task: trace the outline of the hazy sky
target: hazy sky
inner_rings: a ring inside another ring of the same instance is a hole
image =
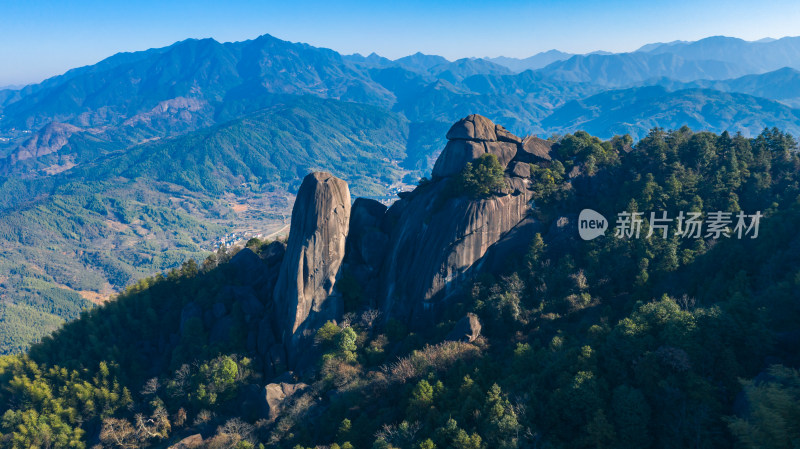
[[[596,50],[631,51],[646,43],[678,40],[695,40],[713,35],[728,35],[748,40],[800,35],[800,1],[781,0],[762,3],[734,0],[674,0],[667,2],[652,2],[645,0],[588,1],[582,0],[509,1],[438,1],[432,6],[430,1],[406,0],[401,2],[363,1],[318,1],[294,0],[283,2],[232,0],[223,1],[115,0],[0,0],[0,86],[37,82],[75,67],[91,64],[120,51],[133,51],[165,46],[182,39],[212,37],[221,42],[247,40],[266,33],[285,40],[331,48],[344,54],[376,52],[392,59],[420,51],[453,59],[471,56],[506,56],[523,57],[554,48],[568,52],[583,53]]]

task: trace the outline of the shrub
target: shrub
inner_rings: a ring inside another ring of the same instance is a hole
[[[453,189],[456,194],[465,194],[473,198],[482,198],[504,189],[506,185],[502,167],[494,154],[484,154],[472,162],[467,164],[460,174],[453,179],[454,184]]]

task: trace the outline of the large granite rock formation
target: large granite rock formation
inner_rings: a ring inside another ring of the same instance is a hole
[[[249,316],[254,329],[247,343],[265,357],[265,363],[276,373],[285,368],[302,371],[316,361],[312,335],[327,321],[341,319],[343,311],[342,297],[333,287],[346,271],[361,287],[361,296],[370,306],[383,311],[383,319],[397,319],[417,328],[433,324],[438,307],[460,290],[464,282],[479,272],[501,270],[514,253],[526,248],[540,224],[531,215],[533,204],[530,177],[531,146],[535,144],[540,161],[548,144],[529,139],[525,142],[481,115],[471,115],[457,122],[446,135],[449,141],[436,163],[431,181],[405,194],[389,208],[373,200],[358,199],[352,207],[347,183],[327,173],[312,173],[303,180],[293,209],[290,235],[285,249],[275,248],[282,260],[270,302],[266,302],[262,320],[256,321],[262,311],[243,290],[238,301]],[[504,170],[505,190],[477,199],[453,190],[452,181],[468,163],[486,153],[495,154]],[[452,338],[474,339],[479,334],[479,323],[470,316]],[[240,256],[244,274],[257,261],[253,254]],[[181,319],[187,321],[193,318],[193,310],[187,308]]]
[[[385,316],[403,320],[419,321],[433,316],[424,314],[438,302],[457,291],[463,281],[481,268],[484,256],[491,247],[524,220],[530,212],[532,195],[528,187],[528,180],[520,178],[505,178],[509,188],[507,193],[474,200],[464,196],[442,199],[447,189],[447,180],[441,180],[416,191],[410,196],[395,203],[387,214],[388,219],[395,223],[390,234],[390,241],[381,270],[381,297]]]
[[[435,317],[431,311],[440,302],[458,291],[463,281],[484,268],[497,268],[516,249],[527,247],[519,241],[532,238],[537,223],[529,216],[532,206],[528,164],[516,159],[523,141],[481,115],[471,115],[455,123],[447,134],[449,141],[436,163],[432,181],[401,197],[386,213],[380,225],[363,226],[363,220],[351,221],[351,246],[348,252],[348,269],[355,273],[360,283],[367,286],[377,285],[377,299],[386,319],[392,318],[425,326]],[[451,177],[461,172],[467,163],[486,153],[495,154],[506,171],[504,192],[476,200],[448,189]],[[380,247],[381,263],[369,259],[367,248],[374,243]],[[490,251],[500,241],[502,251]],[[374,214],[364,214],[374,221]]]
[[[495,154],[503,168],[515,157],[522,140],[506,130],[502,126],[496,125],[486,118],[479,115],[471,115],[453,124],[446,136],[449,141],[436,162],[432,171],[432,178],[440,178],[454,175],[459,173],[467,163],[487,153]]]
[[[372,308],[377,305],[373,302],[378,295],[379,287],[377,278],[389,240],[388,236],[382,227],[387,206],[372,199],[359,198],[354,201],[351,215],[349,235],[347,242],[347,252],[345,260],[345,268],[355,279],[365,297],[372,300]]]
[[[350,194],[347,184],[329,173],[317,172],[305,177],[298,192],[292,214],[290,235],[273,296],[277,311],[275,328],[280,330],[279,338],[283,343],[291,365],[299,354],[304,341],[310,343],[313,332],[328,320],[336,320],[342,313],[341,298],[333,291],[344,255],[351,208]]]

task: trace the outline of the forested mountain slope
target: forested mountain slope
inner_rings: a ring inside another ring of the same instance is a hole
[[[0,91],[0,262],[0,311],[7,326],[0,329],[0,352],[22,351],[61,322],[145,276],[209,254],[218,244],[252,235],[268,235],[287,226],[290,208],[305,173],[329,169],[348,182],[355,194],[387,199],[430,174],[450,123],[477,110],[521,137],[561,135],[585,130],[604,139],[624,134],[643,139],[652,128],[677,129],[687,124],[693,129],[755,137],[765,128],[777,127],[794,135],[800,130],[795,71],[791,68],[762,73],[773,68],[798,66],[793,39],[756,43],[723,38],[652,46],[633,53],[574,55],[549,52],[547,67],[541,58],[526,61],[537,68],[518,73],[491,60],[468,58],[450,61],[440,56],[419,53],[393,61],[379,56],[343,56],[334,51],[266,36],[234,43],[187,39],[167,47],[114,55],[92,66],[77,68],[33,86]]]
[[[288,243],[253,241],[236,254],[222,254],[138,283],[110,303],[88,312],[24,354],[6,357],[0,362],[1,443],[8,447],[53,446],[167,447],[183,440],[184,447],[394,447],[398,448],[591,447],[788,447],[800,437],[791,423],[797,421],[799,330],[800,161],[795,140],[779,130],[766,131],[755,138],[703,132],[654,130],[632,147],[629,136],[603,141],[580,131],[552,142],[521,140],[483,118],[470,116],[453,127],[432,176],[387,210],[362,199],[350,206],[340,195],[344,186],[327,173],[306,177],[292,219],[308,240],[290,236]],[[757,233],[681,237],[673,232],[646,237],[653,211],[675,217],[681,212],[700,212],[707,225],[712,211],[763,215]],[[396,269],[378,248],[397,254],[453,252],[441,265],[453,280],[442,282],[425,276],[438,265],[417,265],[412,285],[431,285],[431,297],[395,296],[386,290]],[[587,242],[578,237],[577,213],[588,206],[611,220],[606,235]],[[615,216],[623,211],[644,213],[641,238],[615,236]],[[283,276],[327,291],[315,308],[299,312],[309,289],[285,295]],[[493,223],[520,223],[494,237],[470,232],[486,216]],[[286,272],[292,253],[308,250],[310,272]],[[317,323],[302,333],[306,352],[294,353],[292,316],[299,323]],[[314,248],[331,242],[347,226],[347,243],[323,257]],[[332,260],[343,262],[332,286],[314,275],[334,267]],[[516,248],[506,263],[493,263],[492,255],[509,247]],[[484,148],[464,160],[457,148]],[[298,314],[284,315],[284,306],[294,299]],[[331,322],[314,321],[314,313],[331,314]],[[414,246],[413,237],[442,245]]]

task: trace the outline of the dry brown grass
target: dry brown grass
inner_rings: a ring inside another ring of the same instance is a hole
[[[426,345],[423,349],[415,351],[391,364],[385,365],[381,368],[389,381],[403,383],[411,379],[418,378],[431,371],[444,371],[459,361],[466,360],[479,356],[480,352],[479,348],[472,344],[461,342],[444,342],[434,345]]]

